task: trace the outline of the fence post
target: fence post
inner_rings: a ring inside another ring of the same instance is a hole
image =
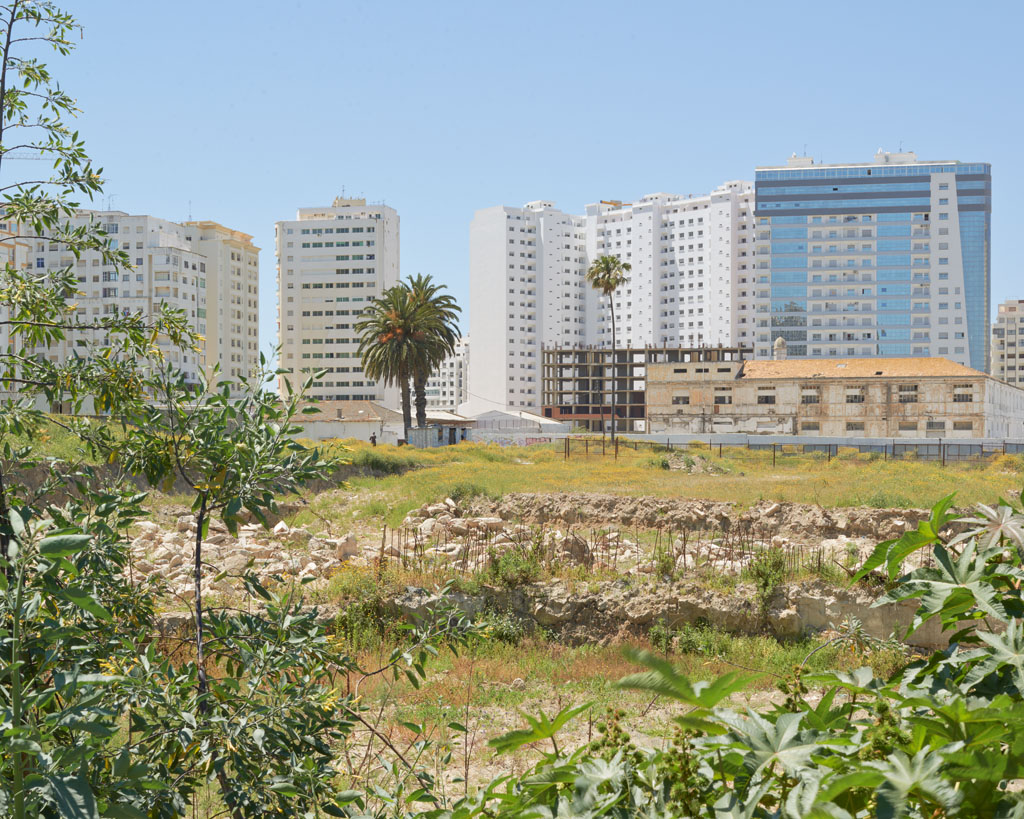
[[[570,451],[570,438],[567,436],[565,439],[564,455],[564,459],[568,460]]]
[[[827,448],[827,461],[830,462],[832,458],[832,445],[828,443]]]
[[[585,439],[585,455],[589,455],[589,439]]]
[[[721,460],[722,456],[722,448],[723,446],[721,442],[719,445],[719,457]]]
[[[1004,439],[1002,443],[1002,454],[1006,456],[1006,440]]]
[[[606,455],[605,448],[606,450],[605,442],[605,438],[603,434],[602,436],[602,456]]]
[[[946,466],[946,446],[944,443],[940,443],[941,455],[941,460],[942,466]]]
[[[774,443],[772,444],[773,462],[773,469],[776,465],[776,444]]]
[[[614,457],[616,461],[618,457],[619,447],[619,439],[617,438],[616,437],[614,451]]]

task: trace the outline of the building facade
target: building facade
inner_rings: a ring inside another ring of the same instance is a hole
[[[610,429],[612,394],[615,398],[616,432],[647,432],[647,368],[653,364],[674,364],[683,363],[709,367],[721,362],[741,361],[752,354],[752,349],[717,347],[691,348],[667,347],[617,348],[613,355],[610,349],[592,347],[588,348],[548,348],[543,351],[543,416],[592,431],[605,431]]]
[[[280,377],[283,392],[286,380],[297,390],[311,372],[325,372],[314,384],[309,397],[325,400],[381,402],[390,408],[399,405],[398,389],[367,379],[362,370],[354,326],[366,306],[400,280],[399,217],[394,209],[381,205],[368,205],[364,199],[336,199],[330,207],[299,208],[295,220],[276,222],[276,246],[278,281],[278,332],[281,349],[280,367],[289,373]]]
[[[469,337],[458,339],[454,354],[445,359],[436,372],[426,383],[427,409],[447,410],[454,412],[468,400],[468,383]]]
[[[1024,438],[1024,391],[969,367],[940,358],[865,358],[820,360],[759,360],[702,365],[654,364],[648,368],[648,413],[651,433],[747,433],[834,437],[881,438]]]
[[[621,347],[726,345],[751,342],[755,331],[756,299],[753,284],[753,186],[747,182],[729,182],[705,196],[650,194],[633,203],[605,201],[587,206],[584,215],[566,214],[548,201],[531,202],[521,208],[498,207],[477,211],[470,229],[470,334],[474,339],[474,352],[469,371],[471,411],[478,412],[498,408],[537,409],[541,406],[540,361],[542,348],[581,346],[611,348],[610,313],[606,299],[585,282],[588,265],[602,255],[614,255],[631,265],[628,282],[614,295],[617,343]]]
[[[998,305],[997,319],[992,327],[991,350],[991,373],[994,377],[1011,384],[1024,386],[1024,300],[1010,300]]]
[[[756,267],[754,284],[757,320],[756,357],[769,357],[775,339],[785,338],[791,357],[916,357],[941,356],[985,372],[989,366],[991,165],[983,163],[920,162],[914,154],[878,152],[871,163],[816,165],[810,157],[792,157],[786,165],[756,169]]]
[[[136,313],[152,316],[164,303],[182,311],[194,331],[203,337],[198,351],[177,349],[164,337],[154,342],[167,361],[182,371],[187,383],[198,384],[201,372],[212,378],[215,365],[220,364],[219,380],[235,381],[254,372],[258,363],[258,303],[259,249],[253,245],[251,236],[213,222],[179,223],[146,215],[135,215],[120,211],[79,210],[71,222],[73,226],[97,225],[108,235],[111,246],[128,254],[131,268],[119,271],[105,264],[101,252],[86,250],[77,259],[65,245],[41,240],[22,240],[15,252],[0,232],[0,242],[22,267],[41,272],[71,268],[76,274],[79,291],[75,297],[77,319],[87,323],[103,316]],[[76,335],[59,344],[37,351],[58,363],[87,348],[91,342],[98,342],[101,331]]]

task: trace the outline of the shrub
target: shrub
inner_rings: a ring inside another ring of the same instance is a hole
[[[769,605],[777,589],[786,580],[786,556],[784,550],[777,548],[770,548],[761,552],[749,565],[747,570],[755,584],[757,591],[757,600],[762,617],[766,616]]]
[[[493,547],[490,552],[490,561],[487,571],[487,578],[497,585],[512,588],[536,582],[542,576],[543,568],[537,550],[531,546],[516,544],[505,551],[499,552]]]
[[[351,457],[350,462],[352,466],[366,470],[379,475],[395,475],[403,473],[415,465],[411,458],[400,455],[396,452],[390,452],[375,448],[358,449]]]
[[[648,458],[646,462],[647,466],[658,469],[666,470],[670,470],[670,461],[665,455],[656,455]]]

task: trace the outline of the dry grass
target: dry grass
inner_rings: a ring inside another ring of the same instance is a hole
[[[355,477],[349,484],[357,493],[357,517],[397,526],[409,510],[450,495],[485,494],[496,497],[512,492],[601,492],[635,496],[681,497],[731,501],[743,509],[761,500],[803,502],[824,506],[929,507],[946,494],[957,492],[957,502],[966,505],[1020,491],[1024,457],[1002,456],[988,460],[946,464],[899,459],[885,461],[879,456],[844,450],[830,461],[821,453],[779,455],[773,468],[771,452],[724,448],[722,457],[704,447],[699,453],[724,469],[723,474],[690,474],[683,470],[663,470],[649,451],[621,450],[618,461],[610,457],[575,455],[567,462],[556,445],[517,448],[464,444],[437,450],[413,451],[380,445],[370,455],[373,459],[400,461],[404,472],[380,477]],[[351,491],[327,492],[313,499],[311,512],[303,513],[298,522],[313,522],[315,514],[340,523],[352,522]],[[355,458],[364,458],[367,445],[349,442]]]

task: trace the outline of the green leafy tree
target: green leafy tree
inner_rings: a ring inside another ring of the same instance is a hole
[[[610,438],[614,443],[615,437],[616,409],[616,355],[617,351],[614,294],[628,279],[628,275],[631,270],[631,265],[612,255],[603,255],[594,260],[588,269],[586,278],[593,288],[601,292],[608,301],[611,320],[611,419]]]
[[[431,276],[418,274],[409,278],[406,285],[415,306],[420,332],[415,335],[416,363],[412,374],[417,424],[421,428],[426,426],[426,383],[448,357],[454,354],[458,336],[457,322],[461,309],[450,294],[444,293],[445,286],[434,282]]]

